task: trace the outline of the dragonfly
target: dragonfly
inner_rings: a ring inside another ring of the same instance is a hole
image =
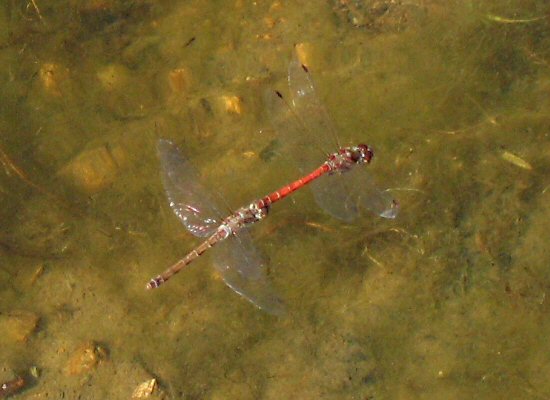
[[[267,91],[265,98],[269,116],[273,126],[278,133],[278,137],[300,171],[306,173],[316,167],[321,157],[342,148],[335,125],[330,115],[319,99],[308,67],[301,62],[296,51],[288,67],[288,78],[289,100],[278,91]],[[334,217],[347,223],[352,223],[365,210],[388,219],[394,219],[399,213],[399,204],[388,190],[380,191],[371,175],[362,168],[352,168],[339,171],[344,173],[336,179],[320,179],[312,183],[311,188],[317,204],[328,213]]]
[[[202,242],[184,257],[148,282],[146,289],[156,289],[212,247],[220,248],[215,253],[214,267],[218,270],[226,285],[257,307],[271,314],[280,315],[284,313],[285,307],[284,302],[273,289],[268,278],[267,265],[253,244],[252,239],[246,228],[264,219],[273,204],[285,198],[306,185],[311,184],[318,204],[334,216],[345,221],[351,221],[358,215],[362,206],[385,218],[395,218],[399,208],[398,202],[385,191],[379,190],[362,174],[355,171],[362,164],[369,164],[375,156],[372,148],[365,144],[341,147],[336,144],[333,151],[328,153],[323,162],[310,169],[300,178],[240,208],[224,218],[220,212],[222,201],[201,185],[197,173],[175,144],[165,139],[160,139],[157,146],[161,165],[162,179],[170,206],[187,230],[195,236],[203,238]],[[289,66],[288,79],[292,101],[288,103],[281,92],[273,91],[274,101],[268,99],[269,107],[273,115],[272,122],[290,146],[298,146],[301,150],[292,152],[300,170],[304,170],[312,164],[314,157],[304,154],[308,137],[321,145],[327,144],[326,136],[336,138],[335,131],[327,112],[317,98],[309,70],[295,57]],[[319,179],[329,175],[343,175],[338,179]]]

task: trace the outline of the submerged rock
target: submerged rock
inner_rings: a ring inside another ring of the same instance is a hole
[[[106,349],[92,341],[89,341],[78,347],[68,361],[65,368],[65,373],[70,376],[75,375],[79,375],[90,372],[96,368],[100,361],[108,359],[108,355]]]
[[[125,163],[126,157],[125,151],[119,146],[114,146],[102,145],[82,152],[60,170],[59,174],[71,180],[74,184],[87,193],[96,193],[101,191],[114,182],[119,168]]]
[[[39,316],[33,312],[18,310],[4,314],[0,314],[0,337],[5,340],[19,342],[23,342],[27,341],[29,337],[37,328],[39,321]]]

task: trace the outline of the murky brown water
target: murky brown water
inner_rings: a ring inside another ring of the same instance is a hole
[[[550,397],[549,309],[545,294],[550,286],[549,230],[550,74],[550,6],[545,1],[398,1],[248,2],[71,0],[54,2],[6,0],[0,7],[0,200],[0,384],[22,376],[26,380],[20,399],[129,399],[137,385],[154,377],[159,382],[152,398],[179,399],[544,399]],[[261,101],[265,89],[284,87],[287,66],[295,43],[304,43],[319,93],[341,129],[342,142],[368,142],[378,151],[370,172],[401,201],[402,212],[394,222],[367,215],[352,225],[344,225],[320,211],[308,189],[277,205],[266,220],[251,229],[256,244],[269,261],[275,285],[288,304],[288,317],[278,319],[262,313],[225,287],[204,257],[160,290],[146,293],[145,282],[199,243],[184,230],[169,209],[160,182],[154,144],[159,136],[178,142],[203,175],[205,185],[216,188],[234,209],[296,177],[296,172],[270,126]]]

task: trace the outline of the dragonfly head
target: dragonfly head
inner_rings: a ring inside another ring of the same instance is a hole
[[[374,155],[372,148],[365,144],[360,144],[351,148],[351,158],[354,163],[370,163]]]

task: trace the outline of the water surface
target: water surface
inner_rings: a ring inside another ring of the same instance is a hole
[[[0,312],[0,378],[3,382],[23,374],[30,383],[18,398],[128,399],[139,384],[154,377],[159,382],[156,399],[485,399],[550,397],[547,290],[550,285],[547,223],[549,215],[550,8],[544,1],[413,1],[177,2],[94,0],[20,3],[10,0],[0,6],[0,165]],[[377,151],[370,173],[402,202],[399,217],[391,222],[369,215],[347,226],[323,213],[306,190],[276,205],[266,220],[252,229],[257,247],[270,262],[272,281],[288,303],[288,316],[279,319],[261,312],[226,288],[214,272],[206,255],[159,291],[145,292],[147,280],[199,244],[172,215],[162,190],[155,151],[157,137],[176,141],[201,172],[203,183],[223,194],[230,208],[237,208],[298,176],[269,122],[261,101],[264,90],[286,86],[286,68],[295,43],[305,47],[319,94],[333,115],[344,143],[369,142]]]

